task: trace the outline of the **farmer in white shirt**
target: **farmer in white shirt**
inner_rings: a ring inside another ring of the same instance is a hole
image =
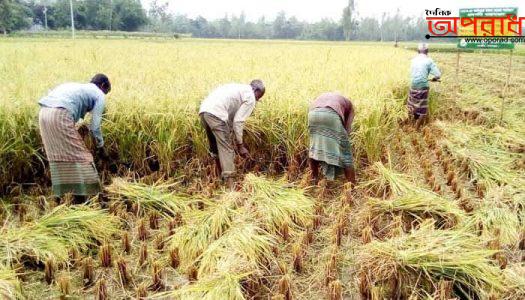
[[[430,81],[437,81],[441,78],[441,73],[434,61],[428,56],[428,44],[424,43],[420,43],[418,46],[418,55],[412,59],[411,66],[411,85],[409,93],[409,98],[407,104],[409,110],[416,122],[416,128],[419,128],[427,118],[428,110],[429,82],[428,78],[430,74],[434,77]]]
[[[231,188],[233,185],[233,177],[235,174],[234,153],[236,148],[241,157],[246,157],[249,153],[243,142],[243,131],[244,123],[251,114],[258,100],[263,97],[265,90],[265,86],[261,80],[254,80],[249,84],[235,84],[235,83],[223,85],[217,88],[202,102],[199,113],[202,123],[206,131],[210,146],[210,151],[216,159],[216,167],[218,172]],[[234,135],[234,140],[232,137],[232,131]]]

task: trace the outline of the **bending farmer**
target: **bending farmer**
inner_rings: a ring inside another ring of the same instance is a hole
[[[216,169],[229,186],[233,188],[233,177],[235,174],[235,167],[234,160],[235,148],[242,157],[247,157],[249,153],[243,142],[243,131],[244,123],[254,110],[257,101],[261,99],[265,92],[265,86],[261,80],[254,80],[249,84],[235,84],[235,83],[223,85],[217,88],[202,102],[199,113],[200,117],[208,138],[210,147],[210,151],[216,160]],[[232,132],[235,137],[232,139]]]
[[[40,108],[39,121],[40,132],[50,168],[53,192],[58,198],[67,193],[73,194],[75,203],[80,203],[86,200],[87,196],[96,194],[101,191],[101,186],[97,171],[94,164],[92,155],[84,144],[82,139],[75,126],[79,119],[83,119],[88,111],[92,116],[90,130],[96,141],[99,156],[107,157],[103,148],[104,142],[101,131],[101,123],[105,105],[105,95],[111,91],[111,85],[108,77],[102,74],[96,74],[89,83],[65,83],[52,90],[39,101]]]
[[[351,146],[349,135],[351,131],[351,126],[354,116],[354,111],[352,103],[345,97],[337,93],[326,93],[321,95],[311,104],[308,116],[309,146],[309,164],[312,171],[313,180],[317,182],[319,175],[319,166],[321,166],[324,175],[327,179],[332,180],[339,174],[344,172],[346,179],[355,184],[356,180],[352,157]]]

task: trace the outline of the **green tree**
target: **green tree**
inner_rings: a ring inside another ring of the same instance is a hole
[[[104,30],[110,28],[110,19],[112,23],[113,16],[111,16],[112,12],[112,0],[102,0],[98,1],[85,1],[76,4],[80,6],[76,9],[81,9],[85,11],[85,16],[86,20],[85,25],[87,29],[96,30]]]
[[[355,7],[354,0],[348,0],[348,5],[344,8],[343,12],[342,21],[342,26],[345,40],[349,41],[351,38],[353,27],[353,15]]]
[[[277,15],[273,23],[273,32],[272,37],[275,38],[285,38],[285,37],[286,15],[284,11],[280,11]]]
[[[169,2],[160,3],[156,0],[151,2],[151,4],[148,13],[149,22],[153,31],[158,32],[168,32],[172,30],[173,26],[173,16],[169,12]]]
[[[232,16],[231,23],[231,31],[230,33],[231,37],[237,38],[239,39],[244,36],[244,32],[246,23],[246,16],[244,12],[242,12],[238,17],[234,15]]]
[[[257,38],[267,39],[271,38],[272,34],[272,23],[266,21],[266,19],[264,16],[260,18],[254,26],[254,37]]]
[[[20,29],[25,28],[30,26],[32,22],[32,12],[28,5],[22,1],[18,0],[0,0],[0,30],[4,35],[11,31]]]
[[[230,36],[230,34],[232,26],[227,14],[225,17],[219,20],[218,25],[218,31],[220,35],[220,37],[222,37],[226,38]]]
[[[343,29],[341,24],[325,18],[318,22],[310,24],[306,24],[300,37],[301,39],[312,40],[343,40],[344,38]]]
[[[139,0],[114,0],[113,3],[114,7],[113,8],[114,19],[113,24],[115,24],[115,28],[119,30],[130,31],[136,31],[142,26],[146,25],[148,21],[147,15]]]
[[[69,0],[58,0],[53,4],[52,16],[55,22],[55,29],[64,28],[70,28],[71,24],[70,13],[70,5]],[[85,5],[85,1],[73,1],[73,14],[75,22],[75,28],[80,29],[86,29],[87,26],[86,21],[89,19],[86,16],[87,9]],[[48,18],[50,14],[48,11]]]
[[[184,15],[176,15],[173,19],[173,24],[172,31],[178,33],[190,33],[191,31],[191,23],[189,18],[188,18]]]
[[[381,39],[380,26],[379,22],[377,19],[369,17],[365,17],[367,18],[362,19],[357,29],[357,39],[362,40],[374,41],[378,41]]]

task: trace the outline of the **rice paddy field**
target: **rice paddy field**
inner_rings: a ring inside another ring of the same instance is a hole
[[[0,295],[2,299],[500,299],[525,299],[525,59],[519,46],[512,59],[511,77],[507,80],[509,53],[460,53],[459,66],[455,51],[430,54],[444,73],[442,82],[431,85],[430,123],[417,132],[409,122],[405,106],[408,91],[410,58],[416,54],[409,45],[309,42],[201,40],[81,40],[0,38],[0,234]],[[94,197],[83,205],[72,205],[68,196],[58,204],[51,195],[49,175],[38,131],[38,99],[52,87],[65,81],[86,81],[97,72],[107,73],[112,82],[103,129],[111,161],[97,163],[105,185],[105,197]],[[200,101],[217,85],[229,82],[248,82],[257,77],[264,81],[268,91],[247,123],[245,134],[251,158],[236,163],[244,175],[238,178],[235,191],[227,191],[213,174],[205,136],[197,114]],[[311,186],[307,163],[307,115],[309,102],[324,91],[339,91],[351,99],[357,111],[351,138],[358,181],[353,187],[338,181]]]

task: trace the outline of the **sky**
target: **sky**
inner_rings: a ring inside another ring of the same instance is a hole
[[[237,15],[244,11],[248,20],[255,21],[262,16],[272,18],[280,11],[284,11],[290,16],[296,16],[299,20],[316,21],[326,18],[337,20],[341,17],[342,11],[349,1],[347,0],[243,0],[158,0],[158,3],[170,2],[170,12],[196,17],[200,15],[208,19],[222,18],[225,14],[232,15]],[[525,0],[399,0],[355,0],[356,6],[359,16],[364,17],[370,16],[379,18],[383,12],[395,13],[398,8],[402,14],[409,16],[423,16],[425,9],[432,9],[439,8],[452,11],[452,15],[457,16],[458,8],[485,7],[519,7],[519,16],[525,16]],[[152,0],[140,0],[148,7]]]

